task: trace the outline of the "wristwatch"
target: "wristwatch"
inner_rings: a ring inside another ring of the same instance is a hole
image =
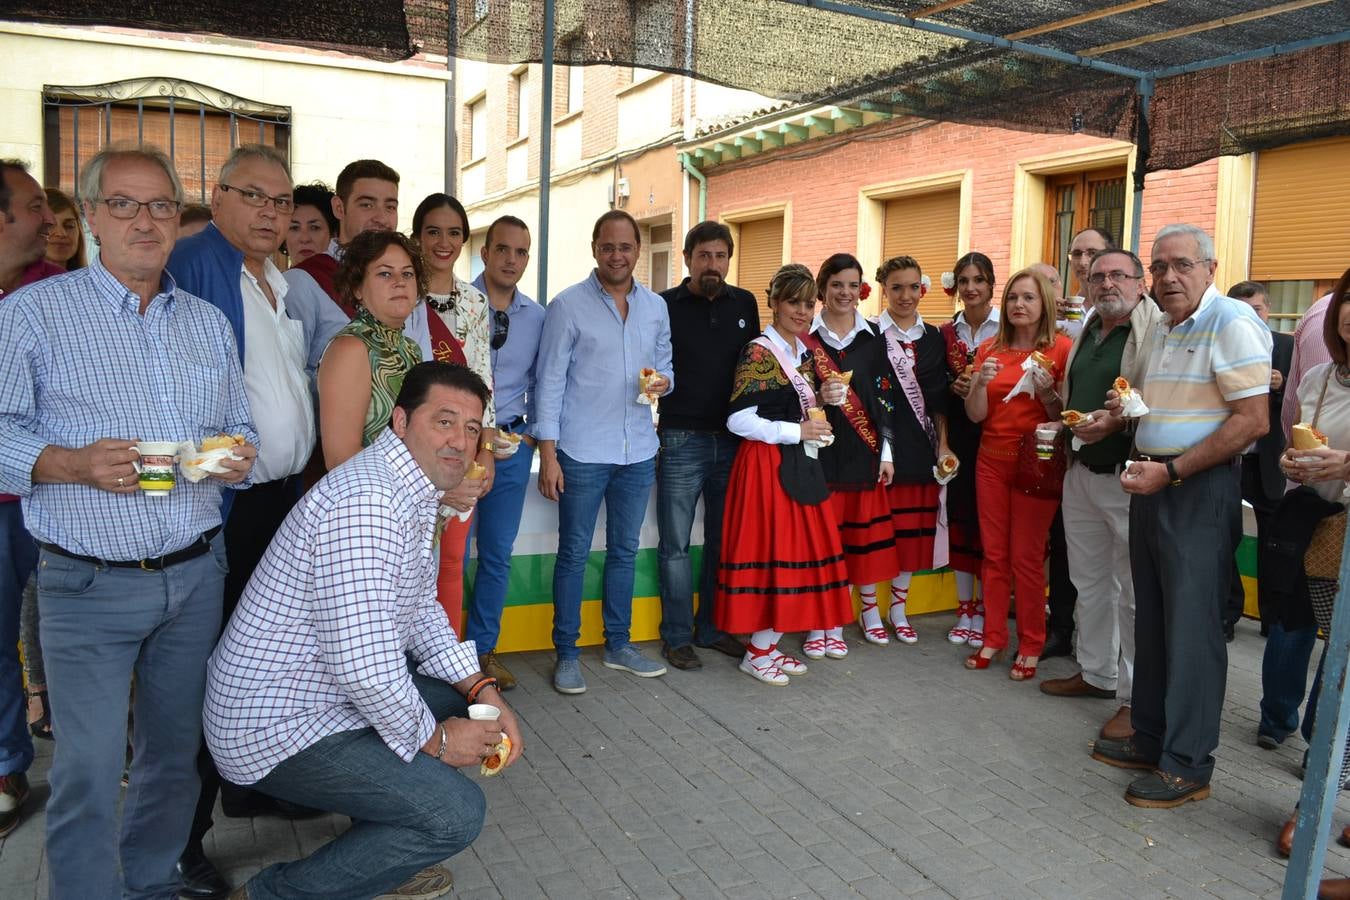
[[[1171,486],[1178,486],[1182,484],[1182,479],[1177,472],[1173,461],[1168,460],[1165,465],[1167,473],[1169,477]]]

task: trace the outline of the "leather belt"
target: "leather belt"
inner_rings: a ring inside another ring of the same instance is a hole
[[[1091,473],[1101,475],[1110,475],[1119,474],[1121,468],[1121,464],[1099,464],[1079,463]]]
[[[116,568],[136,568],[146,571],[160,571],[176,564],[190,560],[202,555],[210,550],[210,542],[221,530],[221,526],[217,526],[200,535],[197,539],[182,549],[163,556],[132,561],[112,561],[74,553],[54,544],[38,542],[38,547],[52,553],[98,566]]]

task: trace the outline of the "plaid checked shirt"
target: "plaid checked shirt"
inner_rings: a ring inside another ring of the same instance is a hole
[[[255,446],[260,442],[253,426],[233,334],[224,316],[212,305],[178,288],[168,273],[142,316],[138,298],[96,260],[86,268],[40,281],[7,296],[0,305],[0,490],[22,497],[26,527],[37,540],[106,560],[127,561],[163,555],[181,549],[221,521],[221,482],[207,478],[194,485],[181,477],[167,497],[111,493],[79,484],[33,484],[30,477],[36,460],[49,444],[75,450],[103,438],[182,442],[220,433],[241,433]]]
[[[253,575],[223,637],[209,661],[204,723],[207,741],[223,776],[238,784],[254,784],[283,761],[333,733],[371,727],[403,761],[411,761],[437,725],[415,687],[408,666],[411,658],[420,673],[454,683],[479,671],[475,643],[459,641],[435,598],[439,556],[433,544],[439,494],[400,439],[387,428],[374,443],[323,479],[289,514]]]

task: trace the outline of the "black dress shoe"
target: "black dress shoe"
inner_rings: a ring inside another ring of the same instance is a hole
[[[1235,622],[1226,622],[1223,627],[1225,639],[1226,643],[1232,643],[1235,639]]]
[[[179,897],[189,900],[223,900],[229,895],[231,888],[213,864],[206,856],[201,844],[195,844],[185,849],[176,866],[180,880]]]
[[[1071,656],[1074,651],[1071,633],[1067,634],[1057,631],[1053,631],[1048,634],[1039,658],[1043,660],[1056,657]]]
[[[663,643],[661,654],[675,668],[683,670],[694,670],[702,668],[702,662],[689,644],[673,648]]]
[[[1148,808],[1173,808],[1189,801],[1197,801],[1210,797],[1210,788],[1208,784],[1190,781],[1176,775],[1157,770],[1131,783],[1125,794],[1126,802],[1134,806]]]
[[[729,635],[724,634],[716,640],[707,644],[699,644],[700,647],[711,649],[737,659],[742,658],[746,652],[746,644]]]

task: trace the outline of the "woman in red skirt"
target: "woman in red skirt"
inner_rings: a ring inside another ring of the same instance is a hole
[[[801,338],[809,332],[816,301],[815,282],[806,267],[794,264],[779,269],[769,287],[769,303],[774,320],[764,333],[746,346],[737,365],[728,421],[729,430],[745,439],[737,452],[727,493],[715,612],[716,626],[730,633],[752,633],[740,670],[768,684],[785,685],[790,675],[806,672],[805,664],[777,649],[782,633],[836,628],[851,618],[852,604],[837,525],[827,500],[829,493],[817,456],[820,443],[833,435],[828,421],[807,414],[819,406],[809,360]]]
[[[835,441],[820,452],[820,462],[831,493],[829,501],[839,528],[849,582],[860,593],[864,617],[876,617],[876,583],[892,580],[899,570],[887,488],[892,468],[882,432],[878,430],[877,361],[885,358],[877,351],[879,337],[857,309],[863,282],[861,264],[851,254],[839,253],[825,260],[816,276],[816,285],[822,306],[804,342],[812,356],[812,368],[820,388]],[[808,658],[843,658],[848,653],[841,627],[809,632],[802,646]],[[864,624],[863,636],[875,643],[889,642],[878,620],[870,633]]]
[[[947,373],[944,342],[936,327],[925,323],[918,312],[919,301],[926,290],[920,265],[912,256],[899,256],[888,260],[877,270],[877,281],[882,285],[887,305],[879,320],[881,364],[876,387],[887,414],[882,427],[887,439],[886,454],[893,459],[888,496],[899,572],[892,580],[888,618],[899,642],[915,643],[919,637],[906,618],[907,595],[914,572],[939,568],[948,563],[948,538],[942,509],[947,491],[936,481],[939,460],[950,466],[956,462],[947,442]],[[880,644],[873,636],[876,629],[885,637],[877,612],[863,607],[863,635]]]

